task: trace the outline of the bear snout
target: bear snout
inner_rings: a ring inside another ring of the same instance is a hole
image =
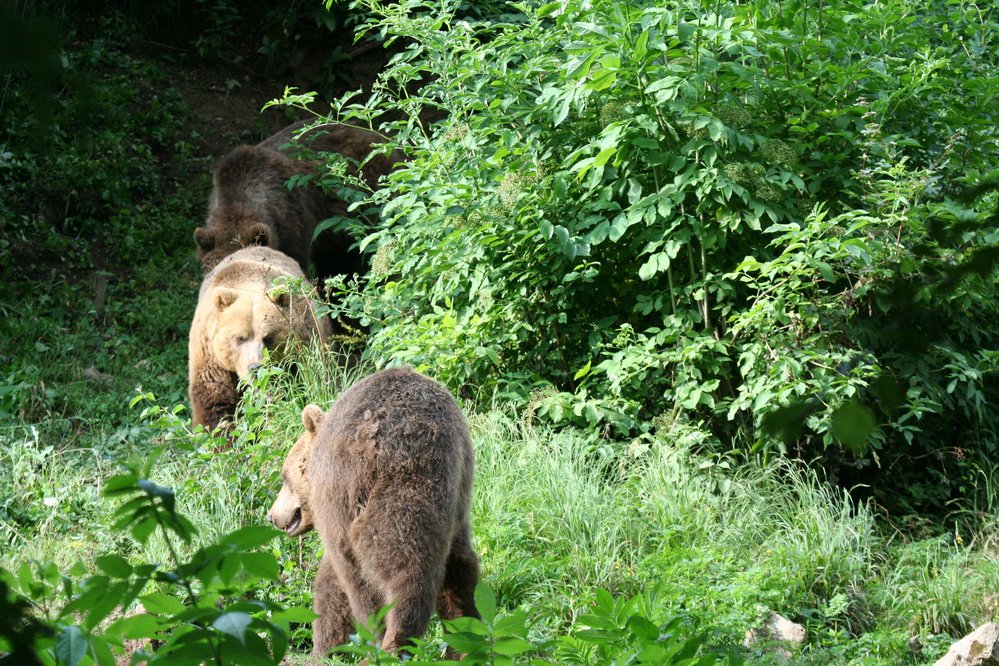
[[[240,378],[245,378],[258,369],[261,365],[263,361],[264,351],[264,345],[262,341],[252,339],[241,344],[239,351],[239,364],[240,370],[236,371]]]

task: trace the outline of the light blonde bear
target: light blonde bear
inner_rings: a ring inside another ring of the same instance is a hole
[[[245,377],[263,362],[264,349],[278,354],[292,338],[306,342],[316,335],[325,338],[330,332],[329,320],[317,318],[311,300],[297,295],[282,293],[272,299],[268,294],[280,278],[305,278],[298,263],[283,253],[266,247],[249,247],[227,256],[204,278],[189,336],[189,391],[193,423],[211,429],[233,415],[239,399],[238,380]]]

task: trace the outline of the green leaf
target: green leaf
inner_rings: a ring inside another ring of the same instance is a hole
[[[140,597],[140,601],[148,612],[165,615],[175,615],[185,611],[186,607],[182,602],[175,598],[162,592],[156,592]]]
[[[522,610],[517,610],[507,615],[500,617],[496,620],[493,626],[493,635],[497,637],[518,636],[526,638],[528,634],[527,621],[526,616]]]
[[[281,532],[271,527],[265,526],[252,526],[239,529],[223,537],[221,543],[235,546],[238,548],[247,550],[259,547],[268,543],[281,534]]]
[[[307,623],[311,622],[319,616],[311,609],[303,607],[289,607],[273,613],[271,619],[275,624],[294,623]]]
[[[613,242],[619,241],[633,222],[630,216],[622,212],[621,214],[617,215],[611,224],[608,233],[608,238]]]
[[[71,625],[64,628],[57,638],[55,645],[55,653],[60,662],[67,666],[77,666],[86,654],[87,650],[87,640],[82,630],[76,626]]]
[[[491,634],[490,630],[483,621],[477,618],[467,617],[459,617],[452,620],[447,620],[443,622],[446,634],[473,634],[481,636],[487,636]]]
[[[551,2],[553,3],[548,3],[541,6],[536,10],[536,14],[537,18],[545,18],[551,15],[556,11],[561,9],[564,5],[560,2]]]
[[[589,372],[591,368],[591,361],[588,360],[584,367],[577,371],[574,377],[574,380],[578,380],[581,378],[586,376]]]
[[[653,82],[645,88],[645,93],[650,94],[654,94],[665,90],[674,91],[679,83],[681,82],[681,78],[676,76],[666,76]]]
[[[113,475],[105,484],[102,493],[103,496],[108,497],[132,491],[138,490],[137,486],[138,476],[134,474]]]
[[[279,575],[279,566],[275,558],[269,553],[245,553],[241,555],[242,563],[247,572],[261,579],[268,580],[277,580]]]
[[[130,639],[152,638],[158,635],[160,628],[164,626],[164,620],[148,614],[140,614],[121,618],[108,627],[105,633],[108,637],[119,639],[123,638]]]
[[[95,561],[96,565],[105,573],[114,578],[127,578],[131,575],[133,570],[131,565],[122,557],[115,555],[104,555],[106,556],[97,557]]]
[[[600,151],[593,159],[593,167],[598,168],[604,166],[607,162],[617,151],[617,146],[612,147]]]
[[[617,72],[610,70],[602,70],[595,74],[587,85],[588,88],[594,91],[601,91],[609,88],[616,82],[617,76]]]
[[[102,589],[99,597],[90,606],[87,610],[87,618],[84,625],[88,630],[92,630],[110,614],[124,599],[130,588],[129,581],[125,580],[120,580]]]
[[[486,637],[477,634],[463,633],[447,633],[444,638],[445,643],[458,652],[471,653],[480,650],[488,648],[488,641]]]
[[[251,615],[241,612],[227,612],[218,617],[212,625],[221,632],[236,638],[241,644],[245,644],[245,638],[246,631],[252,621]]]
[[[777,437],[785,443],[791,443],[798,439],[804,432],[807,418],[821,407],[817,399],[812,398],[807,400],[794,401],[779,407],[765,414],[762,419],[762,427],[765,432]]]
[[[492,623],[496,616],[497,609],[495,595],[488,585],[481,581],[476,586],[474,593],[475,604],[483,620],[487,625]]]
[[[506,656],[516,656],[530,651],[534,649],[532,645],[524,639],[517,637],[498,638],[494,643],[493,648],[496,653]]]
[[[836,283],[836,277],[831,266],[827,262],[821,261],[816,261],[816,267],[818,268],[819,272],[823,279],[830,283]]]
[[[133,535],[140,544],[145,544],[150,536],[157,527],[157,522],[155,517],[151,516],[137,522],[132,526],[131,531]]]
[[[839,406],[832,415],[830,429],[832,436],[857,455],[861,455],[865,453],[871,435],[877,427],[875,417],[870,409],[856,401],[849,401]]]
[[[640,615],[636,615],[629,618],[626,624],[627,628],[637,637],[645,641],[655,641],[659,636],[659,627],[646,618]]]

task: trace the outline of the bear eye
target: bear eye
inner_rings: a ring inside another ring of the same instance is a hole
[[[276,340],[274,334],[267,334],[263,339],[264,346],[269,349],[272,348]]]
[[[247,336],[243,335],[238,335],[237,334],[236,339],[237,344],[243,344],[248,340]]]

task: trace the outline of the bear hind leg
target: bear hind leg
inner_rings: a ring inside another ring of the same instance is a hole
[[[410,579],[402,586],[389,590],[389,598],[394,604],[386,618],[386,627],[382,648],[387,652],[395,652],[406,647],[411,638],[422,636],[428,627],[434,608],[436,589],[424,580]]]
[[[424,634],[434,611],[444,575],[445,564],[449,547],[450,531],[438,507],[447,503],[443,499],[424,496],[415,500],[409,491],[386,485],[372,489],[366,508],[351,524],[347,533],[363,579],[384,593],[384,604],[393,604],[386,617],[386,627],[382,646],[387,652],[406,648],[411,639]],[[407,529],[385,529],[381,517],[398,515],[402,512]]]

